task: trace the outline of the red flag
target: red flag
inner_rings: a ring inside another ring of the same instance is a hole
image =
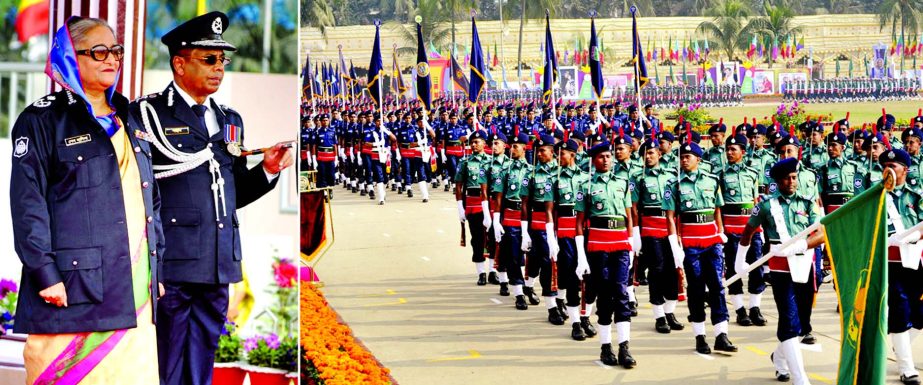
[[[24,43],[34,36],[48,33],[49,27],[49,2],[46,0],[20,0],[17,15],[15,22],[15,28],[20,42]]]

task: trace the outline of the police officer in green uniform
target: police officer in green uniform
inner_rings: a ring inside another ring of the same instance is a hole
[[[828,158],[826,147],[823,142],[824,138],[824,129],[822,125],[816,122],[808,120],[802,124],[802,131],[807,141],[803,151],[801,161],[804,166],[816,171],[827,162]]]
[[[879,162],[879,157],[886,149],[886,145],[884,142],[884,136],[882,132],[879,132],[866,139],[863,143],[862,147],[870,156],[866,158],[867,166],[862,170],[861,185],[856,185],[856,194],[860,193],[871,187],[872,185],[881,181],[884,168]]]
[[[829,160],[819,170],[819,190],[826,214],[830,214],[844,204],[854,196],[856,181],[861,182],[861,175],[858,171],[858,165],[854,162],[845,158],[844,152],[848,137],[835,126],[833,132],[826,136],[826,146]]]
[[[525,265],[524,254],[522,250],[522,238],[528,235],[526,231],[528,225],[522,214],[522,199],[527,197],[529,179],[531,175],[532,165],[527,162],[525,156],[525,147],[529,142],[529,136],[516,128],[510,141],[510,147],[511,159],[507,168],[500,170],[499,174],[492,180],[491,191],[498,191],[495,197],[499,202],[500,222],[500,229],[495,228],[495,237],[500,234],[501,243],[499,251],[501,276],[500,295],[504,295],[506,286],[503,281],[507,277],[515,295],[515,307],[520,310],[528,310],[523,288],[524,282],[522,269]],[[498,226],[496,215],[493,219],[493,225]]]
[[[779,188],[771,198],[761,201],[753,211],[748,221],[740,241],[735,259],[738,270],[748,269],[748,265],[743,260],[751,246],[750,241],[760,226],[777,257],[769,259],[770,279],[774,298],[779,314],[777,334],[780,344],[770,357],[775,365],[777,381],[787,381],[791,378],[794,384],[806,384],[808,381],[798,343],[798,336],[806,334],[805,316],[810,316],[809,309],[813,305],[814,289],[810,276],[807,283],[794,283],[787,256],[804,254],[822,243],[823,230],[817,231],[807,239],[800,239],[784,250],[774,250],[779,246],[821,219],[821,214],[814,201],[798,193],[797,185],[802,180],[799,175],[797,158],[786,158],[776,163],[771,170],[771,175]]]
[[[576,276],[577,261],[575,237],[577,224],[575,206],[578,199],[583,201],[586,191],[585,187],[588,180],[588,174],[582,171],[575,163],[579,148],[579,144],[571,137],[555,145],[556,152],[560,155],[560,165],[554,190],[555,210],[555,220],[559,249],[557,263],[559,298],[566,297],[566,314],[568,323],[572,325],[571,337],[575,340],[581,341],[596,335],[595,327],[590,323],[589,318],[595,298],[585,298],[586,307],[582,315],[580,307],[581,300],[580,295],[581,277]]]
[[[746,160],[747,165],[758,170],[760,174],[760,179],[758,182],[758,191],[761,196],[765,196],[769,194],[768,190],[769,186],[772,182],[769,174],[770,168],[776,161],[776,157],[772,150],[766,148],[766,137],[767,127],[762,124],[755,124],[746,133],[750,142],[749,153]]]
[[[498,186],[497,179],[501,177],[502,171],[508,168],[511,160],[506,154],[507,138],[502,131],[496,130],[489,135],[492,151],[491,160],[487,168],[488,195],[490,204],[493,231],[488,232],[488,239],[487,248],[490,261],[488,261],[489,268],[488,283],[493,284],[499,284],[502,282],[509,282],[506,280],[506,274],[502,274],[503,281],[498,276],[499,261],[496,257],[497,245],[496,243],[500,238],[496,236],[498,231],[502,232],[502,227],[499,223],[499,202],[496,198],[496,195],[502,192],[502,186]],[[509,296],[508,287],[505,293],[500,295]]]
[[[744,158],[748,145],[748,139],[742,134],[751,125],[742,123],[732,136],[728,137],[725,143],[727,162],[725,169],[717,174],[724,204],[721,210],[725,234],[729,240],[725,244],[726,255],[736,255],[738,243],[759,195],[757,187],[762,176],[760,171],[745,164]],[[741,326],[764,326],[767,320],[761,315],[760,304],[762,294],[765,289],[765,282],[762,269],[757,269],[750,272],[748,279],[749,306],[745,308],[742,281],[735,282],[728,287],[736,317],[737,324]],[[756,245],[752,251],[745,254],[746,262],[752,262],[761,257],[762,241],[760,234],[753,233],[750,241]],[[726,276],[733,276],[736,272],[735,263],[726,263]]]
[[[488,133],[482,130],[477,130],[470,135],[469,141],[473,152],[459,162],[458,169],[455,175],[456,189],[455,193],[458,210],[459,218],[462,223],[467,221],[471,235],[472,260],[476,265],[478,277],[477,284],[482,286],[487,284],[487,270],[485,254],[485,231],[491,227],[487,195],[487,169],[491,160],[489,156],[484,153]]]
[[[666,131],[662,131],[657,136],[659,146],[661,155],[659,163],[664,165],[664,167],[672,167],[676,169],[677,156],[673,151],[673,144],[676,140],[674,134]]]
[[[614,150],[614,156],[615,160],[611,172],[616,176],[631,181],[640,173],[641,168],[635,166],[631,156],[635,153],[632,150],[634,141],[631,135],[622,128],[618,128],[617,135],[613,136],[612,143]],[[637,301],[635,295],[635,288],[632,281],[628,288],[629,306],[632,317],[637,315]],[[632,263],[629,265],[632,270],[630,276],[634,277],[636,265],[634,262],[634,256],[632,253]],[[630,189],[634,185],[630,183]]]
[[[898,137],[891,136],[891,132],[894,127],[896,123],[896,119],[893,115],[889,114],[884,114],[877,119],[876,124],[878,130],[883,136],[885,141],[890,143],[891,148],[896,149],[903,149],[903,146]]]
[[[710,172],[717,173],[721,171],[726,164],[725,150],[724,146],[725,136],[727,132],[727,127],[723,122],[723,117],[718,123],[711,126],[708,131],[712,146],[703,154],[702,159],[708,161],[712,166]]]
[[[677,269],[667,241],[668,231],[663,196],[671,181],[675,181],[677,169],[670,164],[661,162],[661,144],[664,140],[646,140],[641,147],[646,165],[633,181],[635,188],[631,189],[633,218],[639,218],[638,226],[633,229],[633,235],[637,234],[641,241],[641,257],[639,258],[648,269],[649,289],[649,300],[652,305],[656,331],[660,333],[669,333],[673,330],[682,330],[685,326],[677,320],[674,313],[677,302],[680,285]]]
[[[523,250],[528,252],[527,256],[525,291],[532,305],[540,303],[534,293],[534,279],[538,277],[542,287],[542,295],[545,299],[549,322],[555,325],[564,325],[564,320],[554,299],[557,295],[557,290],[552,285],[552,269],[551,264],[557,262],[558,244],[554,229],[554,196],[553,187],[556,182],[557,168],[553,150],[554,138],[547,134],[540,134],[535,144],[537,165],[533,168],[528,187],[528,199],[523,199],[523,217],[529,219],[528,229],[522,229],[529,237],[523,236]]]
[[[915,126],[923,125],[923,117],[918,116],[914,118],[914,127],[904,130],[901,135],[901,139],[904,145],[904,149],[912,159],[910,165],[908,166],[906,182],[912,189],[918,192],[923,192],[923,166],[920,165],[923,163],[923,154],[921,154],[921,141],[923,141],[923,130]]]
[[[715,175],[698,170],[698,165],[703,153],[697,143],[689,142],[680,147],[682,171],[676,183],[670,183],[670,188],[664,192],[664,207],[667,211],[669,241],[676,265],[684,266],[688,284],[687,292],[690,314],[688,318],[691,323],[696,340],[696,351],[702,354],[711,354],[711,349],[705,339],[705,302],[711,308],[711,319],[716,337],[714,350],[736,352],[738,348],[732,344],[727,335],[728,315],[723,285],[724,261],[723,244],[727,242],[721,218],[721,207],[724,203],[720,192],[718,179]]]
[[[629,351],[631,313],[628,304],[629,266],[631,245],[630,241],[632,225],[629,180],[612,172],[612,154],[609,141],[604,141],[592,147],[588,152],[592,159],[593,166],[583,199],[575,201],[576,223],[588,222],[588,230],[577,225],[575,241],[578,259],[576,275],[581,278],[590,273],[590,284],[598,295],[597,304],[598,330],[601,346],[600,360],[603,364],[611,366],[621,365],[626,368],[633,368],[637,364]],[[619,349],[617,357],[612,350],[612,322],[616,325]]]

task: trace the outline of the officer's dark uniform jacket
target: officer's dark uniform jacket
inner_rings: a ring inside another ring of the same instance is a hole
[[[10,190],[15,249],[23,264],[21,288],[14,331],[21,333],[49,334],[112,330],[136,327],[137,319],[132,287],[131,253],[118,162],[111,140],[100,124],[91,116],[83,99],[69,91],[61,91],[46,96],[33,103],[18,117],[12,132],[14,146]],[[160,198],[154,181],[149,144],[135,135],[139,125],[129,119],[127,98],[115,93],[111,101],[132,146],[140,174],[147,223],[146,232],[151,270],[151,296],[157,299],[159,256],[163,255],[164,247],[159,214]],[[64,283],[69,307],[62,308],[46,303],[37,293],[60,282]]]
[[[227,151],[225,140],[227,125],[237,125],[241,143],[243,139],[243,120],[236,111],[212,102],[210,108],[214,111],[221,131],[210,137],[193,110],[177,92],[172,82],[163,92],[139,99],[130,105],[130,113],[141,123],[140,102],[147,101],[156,110],[167,139],[178,150],[192,154],[210,147],[220,165],[221,174],[225,181],[224,192],[227,215],[224,216],[219,202],[217,219],[211,184],[213,178],[207,162],[190,171],[157,180],[164,199],[161,214],[163,219],[166,250],[163,257],[163,282],[226,284],[242,281],[241,260],[241,247],[236,210],[253,202],[275,187],[277,178],[269,182],[261,164],[248,170],[246,157],[234,157]],[[154,148],[153,159],[155,165],[176,163]],[[155,123],[151,120],[152,130]]]

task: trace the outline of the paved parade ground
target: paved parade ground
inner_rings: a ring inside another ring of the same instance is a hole
[[[454,198],[441,190],[431,193],[430,203],[422,204],[417,189],[415,199],[389,192],[386,206],[378,206],[376,202],[338,187],[334,190],[333,213],[336,238],[332,247],[316,266],[329,302],[401,385],[460,384],[684,384],[776,384],[769,355],[776,347],[776,310],[768,287],[761,304],[769,325],[762,327],[740,327],[731,320],[729,336],[740,351],[732,354],[714,353],[707,356],[695,353],[691,326],[685,319],[689,312],[685,302],[678,304],[677,315],[687,329],[669,334],[656,334],[645,285],[638,288],[639,316],[632,321],[631,352],[639,364],[632,370],[600,364],[598,338],[578,342],[570,339],[570,326],[549,325],[544,303],[524,311],[514,310],[512,297],[499,297],[497,285],[476,286],[475,266],[470,261],[470,249],[459,247],[459,229]],[[802,346],[807,371],[813,384],[835,384],[840,334],[833,284],[823,284],[812,321],[818,344]],[[889,354],[888,383],[898,384],[893,354]],[[913,354],[923,358],[923,348],[918,340]],[[715,343],[711,327],[707,326],[708,343]]]

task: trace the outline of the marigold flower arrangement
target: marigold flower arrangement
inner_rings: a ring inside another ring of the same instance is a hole
[[[308,282],[301,282],[301,346],[303,350],[301,374],[303,384],[343,385],[360,384],[392,384],[388,369],[383,367],[367,349],[354,338],[349,327],[338,321],[338,316],[315,286]]]

